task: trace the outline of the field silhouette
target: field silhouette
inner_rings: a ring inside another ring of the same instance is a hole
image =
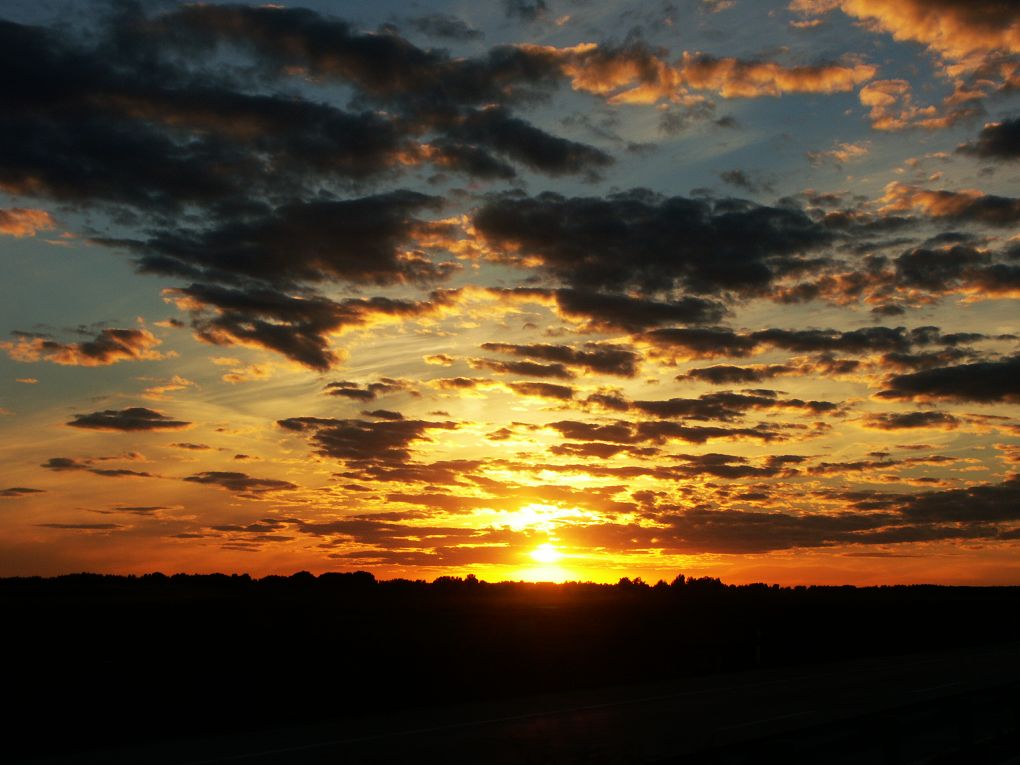
[[[290,576],[204,575],[113,576],[85,574],[0,580],[9,661],[8,695],[17,700],[4,746],[14,755],[58,754],[184,735],[204,735],[340,716],[376,715],[392,711],[731,672],[1020,641],[1020,587],[790,587],[724,584],[717,579],[677,577],[672,583],[622,579],[616,584],[487,583],[472,577],[441,577],[432,582],[402,580],[378,581],[367,572],[314,574],[302,572]]]

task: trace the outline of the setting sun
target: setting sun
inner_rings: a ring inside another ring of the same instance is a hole
[[[557,551],[551,543],[546,543],[538,546],[530,555],[536,562],[550,564],[558,562],[563,557],[561,553]]]

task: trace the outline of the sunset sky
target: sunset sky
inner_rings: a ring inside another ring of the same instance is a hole
[[[653,0],[505,0],[493,3],[364,1],[253,5],[5,0],[0,6],[0,406],[0,576],[68,573],[370,571],[380,578],[475,574],[491,581],[718,576],[729,582],[1020,584],[1020,5],[994,0]]]

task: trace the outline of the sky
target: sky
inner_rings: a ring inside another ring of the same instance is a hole
[[[726,582],[1020,584],[1020,198],[1020,5],[994,0],[654,0],[504,0],[490,3],[316,2],[265,5],[6,0],[0,13],[0,109],[0,576],[72,573],[370,571],[379,577],[615,581],[621,577],[719,576]]]

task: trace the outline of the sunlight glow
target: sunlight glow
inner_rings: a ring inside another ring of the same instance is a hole
[[[531,552],[531,556],[536,562],[544,564],[553,564],[560,560],[563,556],[551,543],[544,543]]]

